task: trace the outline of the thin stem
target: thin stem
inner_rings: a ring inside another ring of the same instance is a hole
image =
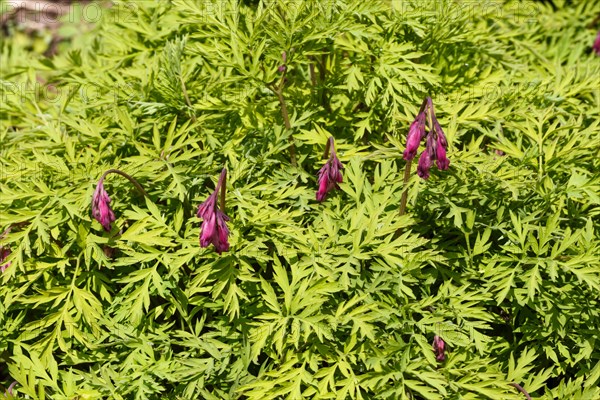
[[[287,68],[282,74],[280,82],[278,88],[273,85],[269,86],[272,91],[277,95],[280,105],[282,116],[286,130],[291,131],[291,125],[287,108],[283,94],[283,85]],[[296,155],[296,151],[294,141],[292,135],[290,131],[290,136],[287,138],[290,143],[290,159],[292,166],[297,167]]]
[[[420,111],[421,113],[425,108],[425,107],[429,106],[431,110],[431,112],[434,118],[435,118],[435,113],[431,97],[429,97],[429,96],[425,98],[421,106]]]
[[[331,108],[327,97],[327,93],[325,87],[325,80],[327,72],[327,56],[324,52],[321,56],[321,61],[319,70],[319,74],[321,90],[321,103],[324,108],[329,112],[331,112]]]
[[[282,94],[281,91],[277,90],[276,93],[280,102],[282,115],[286,129],[291,130],[291,124],[289,118],[289,116],[286,104]]]
[[[309,65],[309,73],[312,86],[314,87],[317,85],[315,71],[314,59],[312,56],[308,56],[308,58],[311,62]]]
[[[0,234],[0,239],[2,239],[8,234],[12,231],[13,228],[20,228],[28,225],[32,222],[28,221],[23,221],[25,222],[17,222],[10,225]]]
[[[532,399],[527,391],[522,387],[519,384],[515,383],[508,384],[514,387],[522,393],[524,394],[527,399],[528,400],[532,400]]]
[[[12,229],[12,225],[9,225],[0,235],[0,239],[4,238],[7,234],[9,234]]]
[[[426,101],[430,108],[430,112],[426,116],[426,120],[428,127],[429,125],[430,132],[435,132],[434,121],[436,121],[435,112],[430,98],[429,97],[424,101],[424,105]]]
[[[11,383],[6,391],[6,393],[10,394],[12,397],[12,390],[18,383],[19,382],[15,381]]]
[[[220,185],[220,208],[223,213],[225,209],[226,182],[227,180],[227,172],[226,168],[223,168],[219,181],[218,185]]]
[[[100,179],[100,181],[103,181],[106,176],[111,173],[114,173],[122,176],[128,179],[144,197],[150,197],[147,193],[143,188],[133,177],[126,173],[117,169],[109,169],[104,173]]]
[[[600,23],[600,14],[598,14],[595,18],[588,26],[588,28],[593,28],[599,21]]]
[[[464,233],[467,249],[469,260],[469,265],[472,269],[473,267],[473,263],[472,252],[470,244],[470,235],[466,233]]]
[[[323,159],[327,159],[329,157],[330,147],[333,154],[334,151],[333,146],[333,137],[331,136],[327,141],[325,150],[323,155]]]
[[[320,78],[321,82],[323,82],[326,76],[327,71],[326,68],[327,57],[325,53],[324,52],[321,56],[321,67],[319,72],[320,74]]]
[[[399,214],[401,216],[405,214],[407,202],[408,191],[408,187],[407,187],[410,176],[412,161],[413,160],[408,160],[406,164],[404,173],[404,177],[403,181],[405,189],[402,194],[400,207]]]
[[[193,122],[195,123],[197,122],[190,99],[189,99],[185,83],[182,76],[180,74],[180,79],[182,90],[184,97],[185,100],[192,113],[191,116]]]

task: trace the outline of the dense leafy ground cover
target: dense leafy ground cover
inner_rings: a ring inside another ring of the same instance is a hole
[[[525,399],[512,383],[521,385],[534,399],[600,399],[600,238],[600,59],[590,50],[598,27],[588,27],[600,10],[593,0],[575,6],[555,0],[556,9],[538,2],[374,1],[250,1],[119,1],[109,8],[82,8],[79,12],[99,12],[94,32],[74,37],[49,59],[15,35],[1,42],[0,227],[4,271],[0,277],[0,383],[17,398],[44,399]],[[416,176],[416,159],[405,183],[403,154],[408,129],[425,97],[430,95],[448,142],[449,170],[432,169],[427,181]],[[223,167],[228,169],[224,212],[229,216],[229,251],[200,247],[197,208],[213,191]],[[132,175],[149,195],[144,198],[125,178],[112,173],[103,181],[116,217],[109,233],[91,216],[92,195],[102,174],[113,167]],[[321,202],[316,201],[317,176],[330,135],[343,165],[343,183]],[[436,334],[445,342],[445,355],[431,347]],[[409,195],[405,214],[398,215],[403,191]]]

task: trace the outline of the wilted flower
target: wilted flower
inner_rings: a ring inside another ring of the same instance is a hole
[[[6,247],[0,246],[0,263],[2,263],[11,253],[11,252],[10,248]],[[0,272],[4,272],[11,264],[11,262],[7,262],[7,263],[0,265]]]
[[[230,219],[217,207],[217,199],[220,190],[225,190],[225,184],[227,172],[225,168],[222,171],[215,189],[208,199],[199,206],[197,216],[203,219],[200,236],[200,243],[201,247],[207,247],[212,243],[219,254],[229,250],[228,236],[229,232],[226,223]]]
[[[436,356],[436,361],[441,362],[445,360],[445,342],[440,336],[436,335],[434,336],[433,345],[433,349]]]
[[[438,169],[443,170],[448,169],[450,162],[446,155],[448,144],[442,128],[437,120],[431,98],[427,97],[423,102],[417,116],[411,125],[407,137],[407,144],[406,149],[403,154],[403,158],[408,161],[414,158],[423,139],[426,138],[426,147],[419,159],[417,174],[424,179],[428,179],[429,175],[429,171],[435,159]],[[427,126],[428,122],[430,126],[427,131]]]
[[[100,223],[107,232],[111,230],[111,223],[115,221],[115,216],[110,206],[111,200],[103,186],[104,175],[98,183],[92,199],[92,214],[95,219]]]
[[[343,181],[342,175],[340,170],[344,167],[337,157],[334,145],[334,138],[330,136],[326,148],[325,157],[327,157],[327,153],[329,150],[329,159],[321,169],[318,174],[318,179],[319,187],[316,194],[317,201],[321,202],[325,199],[328,192],[335,188],[338,189],[339,187],[338,183]]]
[[[598,33],[593,45],[593,49],[595,53],[599,56],[600,56],[600,31],[598,31]]]

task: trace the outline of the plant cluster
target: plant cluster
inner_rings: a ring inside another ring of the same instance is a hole
[[[104,9],[95,29],[48,58],[17,40],[2,40],[0,60],[0,388],[7,398],[54,399],[525,399],[599,399],[600,361],[597,332],[600,319],[600,59],[595,53],[596,26],[589,25],[600,12],[597,2],[554,0],[554,7],[540,2],[509,0],[499,2],[334,0],[117,2]],[[410,164],[424,143],[417,167]]]

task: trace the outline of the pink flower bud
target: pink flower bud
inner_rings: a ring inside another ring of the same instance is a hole
[[[338,183],[343,181],[341,170],[343,167],[336,154],[334,146],[334,141],[333,137],[329,137],[330,154],[329,159],[321,169],[318,174],[318,181],[319,187],[316,194],[317,201],[322,202],[326,197],[327,193],[335,188],[338,189],[339,187]]]
[[[436,360],[439,362],[443,362],[445,359],[445,342],[440,336],[436,335],[434,336],[433,345],[433,349],[436,356]]]
[[[92,215],[103,227],[105,231],[109,232],[111,229],[111,225],[116,219],[114,214],[110,206],[111,199],[108,195],[103,186],[103,178],[98,183],[92,199]]]
[[[418,162],[417,173],[418,176],[424,179],[428,179],[430,175],[429,172],[432,166],[431,152],[429,148],[426,148],[421,154]]]
[[[443,170],[447,170],[449,166],[450,162],[448,158],[446,156],[446,148],[442,144],[439,136],[438,136],[436,152],[436,161],[438,169]]]
[[[228,238],[229,232],[225,221],[229,221],[229,217],[219,210],[217,204],[217,198],[221,189],[225,182],[227,170],[224,168],[221,173],[218,183],[213,193],[198,207],[197,216],[203,219],[200,235],[200,243],[201,247],[207,247],[211,244],[213,244],[218,254],[229,250]]]
[[[421,141],[425,135],[425,123],[426,117],[425,110],[422,110],[417,116],[410,126],[409,131],[407,137],[407,145],[405,150],[403,154],[403,158],[408,161],[414,158],[418,150]]]
[[[10,247],[6,247],[0,246],[0,263],[2,263],[11,253]],[[0,272],[4,272],[6,269],[10,267],[11,263],[12,262],[7,262],[7,263],[0,265]]]

